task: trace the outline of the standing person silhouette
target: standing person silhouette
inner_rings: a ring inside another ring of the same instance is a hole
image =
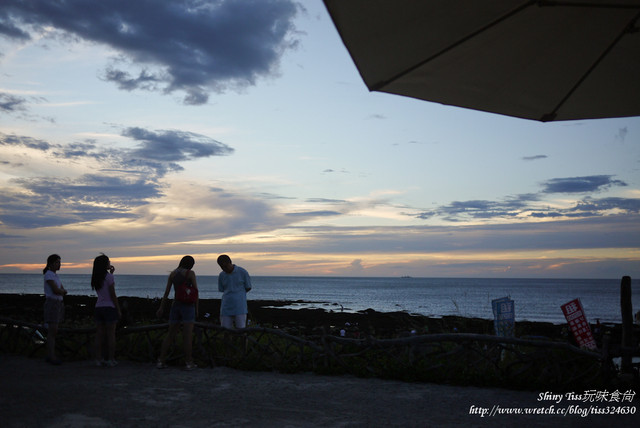
[[[248,310],[246,295],[252,288],[250,277],[248,272],[243,268],[232,263],[231,258],[227,255],[220,255],[216,261],[222,270],[219,275],[218,280],[218,290],[223,293],[221,301],[220,320],[222,327],[229,328],[233,328],[234,324],[236,328],[245,328]]]
[[[44,308],[44,322],[48,330],[47,337],[46,356],[45,361],[54,365],[60,365],[61,361],[56,357],[55,348],[56,337],[58,332],[58,327],[64,318],[64,304],[63,297],[67,292],[61,282],[56,272],[61,268],[61,257],[56,254],[52,254],[47,259],[47,264],[43,270],[45,299]]]
[[[197,367],[193,362],[192,355],[192,335],[196,317],[198,313],[198,300],[193,303],[187,303],[177,299],[177,288],[184,284],[194,287],[197,291],[197,283],[195,273],[191,270],[195,263],[193,256],[184,256],[181,260],[178,267],[169,274],[167,281],[165,292],[161,301],[161,305],[156,314],[161,319],[166,301],[173,285],[175,294],[173,303],[171,307],[169,320],[170,324],[168,333],[162,343],[160,356],[157,362],[157,368],[161,369],[166,367],[166,358],[169,346],[174,340],[181,322],[183,325],[183,341],[185,356],[186,370],[191,370]]]
[[[95,290],[98,298],[95,307],[96,334],[95,343],[95,351],[96,365],[101,366],[113,367],[118,364],[115,359],[116,329],[117,322],[121,317],[121,311],[115,290],[115,282],[113,274],[115,269],[111,264],[109,258],[103,254],[94,259],[91,281],[91,288]],[[107,345],[107,359],[104,358],[103,345],[106,341]]]

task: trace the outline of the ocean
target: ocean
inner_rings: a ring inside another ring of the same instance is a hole
[[[382,312],[404,311],[434,317],[454,315],[487,319],[493,319],[491,300],[509,296],[515,303],[515,321],[538,321],[558,324],[566,323],[560,306],[579,297],[587,317],[591,323],[598,319],[604,323],[620,323],[620,279],[549,279],[431,278],[351,277],[318,277],[252,276],[253,289],[248,295],[249,299],[262,300],[305,301],[289,306],[293,308],[306,307],[337,311],[354,312],[370,308]],[[166,284],[167,275],[121,275],[115,274],[117,296],[161,298]],[[0,274],[0,296],[7,293],[28,294],[43,294],[43,276],[39,274]],[[70,294],[91,296],[95,293],[90,289],[90,275],[68,274],[60,273],[61,281]],[[221,294],[217,290],[217,276],[197,276],[201,298],[220,298]],[[632,281],[632,300],[634,313],[640,310],[640,286]]]

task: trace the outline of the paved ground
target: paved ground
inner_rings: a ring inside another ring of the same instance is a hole
[[[339,376],[322,376],[311,374],[286,374],[238,371],[226,368],[205,368],[187,372],[178,368],[159,370],[152,365],[122,361],[116,368],[97,368],[89,362],[74,362],[52,367],[39,359],[30,359],[18,356],[0,355],[0,424],[3,428],[26,427],[245,427],[367,427],[393,426],[412,427],[515,427],[585,426],[594,427],[640,427],[640,406],[637,399],[631,404],[637,411],[635,415],[611,416],[503,415],[482,417],[469,411],[478,408],[550,408],[566,408],[575,402],[538,401],[538,392],[411,383]]]

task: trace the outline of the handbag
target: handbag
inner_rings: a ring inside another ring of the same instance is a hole
[[[192,285],[188,284],[189,278],[189,274],[190,270],[187,270],[185,274],[185,278],[182,284],[178,285],[175,290],[175,296],[176,300],[185,303],[195,303],[198,299],[198,289]]]

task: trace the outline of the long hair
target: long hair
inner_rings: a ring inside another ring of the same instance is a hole
[[[47,271],[50,270],[50,265],[54,263],[56,261],[61,259],[61,257],[60,256],[56,254],[51,254],[47,259],[47,264],[43,270],[43,275],[46,274]]]
[[[95,290],[99,290],[102,286],[104,282],[110,263],[109,259],[104,253],[94,259],[92,275],[91,280],[91,287]]]
[[[195,261],[193,257],[189,255],[182,257],[178,267],[181,268],[188,269],[192,269],[195,263]]]

